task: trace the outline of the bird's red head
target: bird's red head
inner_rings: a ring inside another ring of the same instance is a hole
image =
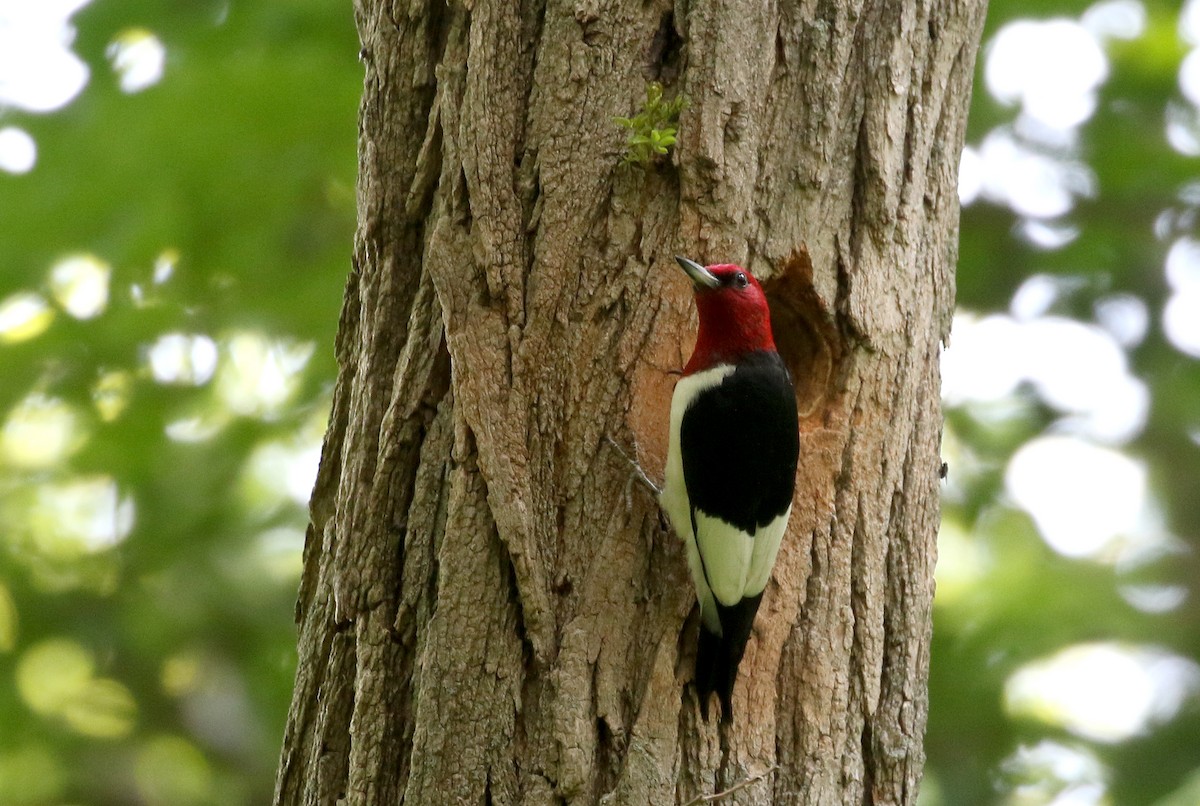
[[[699,317],[699,330],[693,355],[684,369],[686,375],[723,363],[730,363],[750,352],[776,349],[771,328],[768,304],[760,283],[748,272],[734,264],[717,264],[705,267],[685,258],[675,257],[693,282]]]

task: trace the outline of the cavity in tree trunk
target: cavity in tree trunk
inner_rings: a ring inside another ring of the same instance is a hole
[[[940,461],[939,348],[951,321],[958,218],[956,174],[984,0],[720,3],[636,0],[357,2],[366,73],[360,119],[359,227],[336,347],[340,370],[312,508],[298,608],[299,667],[277,782],[277,804],[573,803],[677,804],[743,784],[725,803],[914,803],[921,772]],[[735,686],[733,726],[701,722],[691,680],[698,614],[682,548],[610,439],[661,479],[670,395],[695,333],[690,287],[671,257],[745,265],[769,290],[777,340],[798,385],[801,455],[793,517]],[[622,165],[626,134],[612,119],[636,113],[651,80],[688,99],[672,154],[646,167]]]

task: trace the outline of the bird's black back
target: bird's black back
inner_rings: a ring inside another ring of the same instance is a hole
[[[799,449],[797,409],[793,385],[781,357],[775,351],[756,351],[743,357],[732,372],[717,385],[698,395],[682,417],[680,437],[684,479],[691,505],[750,534],[782,514],[791,503]]]

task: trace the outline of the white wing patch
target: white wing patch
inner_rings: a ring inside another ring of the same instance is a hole
[[[696,512],[697,543],[707,574],[707,581],[716,600],[725,606],[732,606],[744,598],[761,594],[769,580],[790,514],[790,505],[786,512],[751,535],[736,528],[718,518],[709,516],[700,511]]]
[[[790,517],[791,504],[786,511],[774,520],[758,529],[754,538],[754,549],[742,596],[753,596],[763,592],[770,577],[782,539]]]
[[[751,567],[755,549],[755,538],[723,521],[697,510],[695,516],[697,534],[696,539],[707,576],[707,581],[716,600],[725,606],[732,606],[741,600],[745,592],[747,577]]]

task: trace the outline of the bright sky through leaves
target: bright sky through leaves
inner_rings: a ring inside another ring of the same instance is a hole
[[[74,99],[86,84],[89,76],[88,68],[71,49],[75,33],[69,21],[72,14],[87,4],[90,0],[0,0],[0,105],[9,105],[32,112],[49,112],[60,108]]]

